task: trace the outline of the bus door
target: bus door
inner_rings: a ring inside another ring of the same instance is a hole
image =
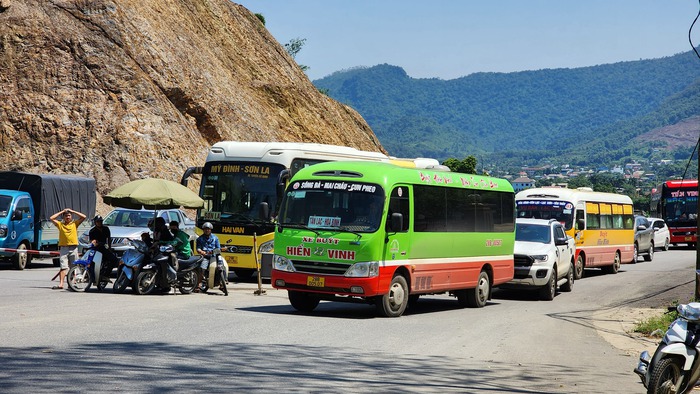
[[[574,232],[575,244],[577,249],[584,245],[584,241],[586,224],[585,207],[585,203],[581,202],[577,204],[576,209],[575,217],[573,225]]]
[[[399,185],[394,187],[391,192],[385,217],[383,226],[380,230],[385,232],[384,252],[383,255],[384,258],[382,270],[387,269],[392,271],[392,275],[386,276],[382,276],[381,281],[387,281],[387,284],[381,283],[387,288],[393,276],[393,272],[398,266],[407,264],[408,254],[410,247],[410,235],[408,231],[411,220],[410,211],[410,188],[405,185]],[[391,229],[391,218],[393,213],[400,213],[402,217],[402,225],[401,229]]]

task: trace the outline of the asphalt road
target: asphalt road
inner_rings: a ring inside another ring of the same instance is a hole
[[[379,318],[369,305],[322,302],[313,315],[298,314],[288,303],[286,292],[278,291],[265,284],[266,295],[255,295],[256,281],[233,283],[228,298],[215,290],[207,294],[142,296],[90,290],[86,293],[50,290],[56,269],[48,262],[36,262],[30,270],[14,271],[7,263],[0,266],[0,392],[230,392],[389,392],[640,393],[645,391],[632,371],[637,360],[606,342],[594,327],[601,311],[632,306],[694,283],[695,251],[679,250],[657,252],[653,261],[624,266],[616,276],[589,269],[571,293],[560,293],[552,302],[538,301],[534,294],[497,290],[485,309],[459,309],[456,300],[445,295],[420,298],[418,305],[399,318]]]

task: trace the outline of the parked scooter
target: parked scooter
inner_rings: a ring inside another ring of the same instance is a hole
[[[116,293],[123,293],[129,285],[130,286],[135,289],[136,287],[136,280],[141,268],[149,259],[148,257],[149,249],[146,243],[140,240],[130,240],[130,243],[133,248],[126,250],[120,260],[117,274],[117,278],[112,289]]]
[[[700,337],[700,303],[680,304],[676,307],[669,307],[669,311],[677,310],[679,316],[669,327],[663,339],[652,357],[645,351],[641,353],[639,364],[634,370],[640,377],[649,394],[666,393],[682,394],[692,390],[700,377],[700,357],[698,357]]]
[[[209,263],[208,270],[203,272],[203,279],[200,287],[202,292],[206,293],[208,289],[218,286],[225,296],[228,296],[227,284],[228,282],[228,266],[221,254],[221,249],[217,248],[207,254],[204,258],[209,259]]]
[[[77,292],[83,292],[87,290],[94,284],[100,292],[106,287],[109,282],[109,276],[111,272],[111,267],[107,264],[102,265],[102,253],[98,251],[94,246],[91,246],[83,256],[83,258],[74,262],[67,274],[67,284],[70,289]]]
[[[182,294],[188,294],[192,292],[196,286],[197,280],[196,269],[199,265],[202,257],[194,256],[188,259],[177,259],[177,265],[173,267],[172,259],[173,249],[172,245],[164,245],[159,247],[159,252],[146,264],[142,268],[136,280],[136,290],[138,294],[146,295],[151,293],[154,289],[158,288],[162,291],[167,292],[173,287],[177,287]]]

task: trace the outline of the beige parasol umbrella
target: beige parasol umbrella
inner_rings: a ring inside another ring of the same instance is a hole
[[[155,178],[146,178],[129,182],[113,190],[103,197],[104,202],[113,206],[125,208],[138,209],[144,208],[149,209],[168,209],[184,207],[185,208],[199,208],[203,206],[204,202],[198,195],[186,187],[175,182],[163,179]]]

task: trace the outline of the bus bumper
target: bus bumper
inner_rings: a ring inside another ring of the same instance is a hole
[[[333,295],[337,295],[361,297],[371,297],[383,294],[379,287],[379,277],[363,278],[350,278],[342,276],[328,276],[303,273],[281,271],[273,269],[271,277],[271,283],[274,288],[281,289],[310,292]]]

